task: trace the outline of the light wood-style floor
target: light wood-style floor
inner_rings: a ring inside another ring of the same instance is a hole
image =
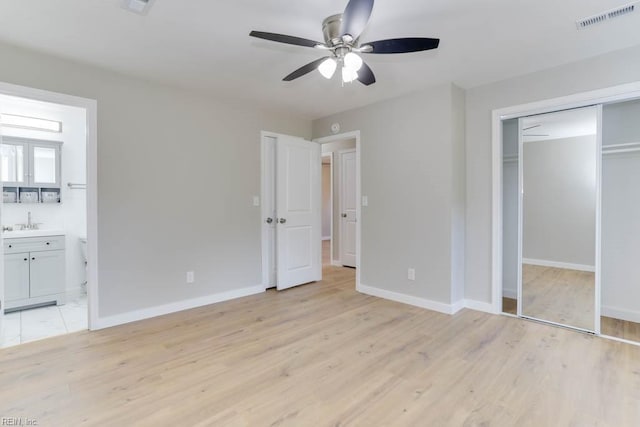
[[[39,426],[105,425],[110,426],[479,426],[640,426],[640,348],[520,319],[466,310],[450,316],[360,294],[354,291],[354,269],[326,267],[325,281],[280,292],[275,291],[96,332],[83,332],[0,350],[0,415],[36,418]]]
[[[332,261],[330,251],[331,240],[323,240],[322,243],[322,258],[323,266],[331,265]]]
[[[595,273],[566,269],[523,264],[522,269],[522,295],[523,299],[522,314],[539,319],[589,330],[595,330],[594,318],[595,298]]]
[[[528,265],[523,265],[523,280],[527,280],[527,286],[522,285],[525,296],[523,308],[523,314],[545,320],[551,320],[559,323],[586,328],[586,324],[593,328],[594,285],[594,274],[579,271]],[[640,324],[628,321],[601,316],[601,334],[607,335],[640,343]],[[517,314],[517,300],[509,298],[503,298],[503,312],[511,314]]]

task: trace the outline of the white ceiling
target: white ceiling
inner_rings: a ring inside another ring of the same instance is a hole
[[[361,39],[365,42],[385,38],[418,36],[442,38],[439,50],[405,55],[365,55],[376,76],[379,82],[368,88],[356,83],[342,87],[338,78],[328,81],[315,72],[289,84],[280,80],[291,71],[319,57],[322,53],[312,49],[278,44],[250,38],[248,34],[252,29],[288,34],[322,41],[321,22],[326,16],[343,11],[347,0],[235,0],[223,1],[201,0],[156,0],[148,15],[142,16],[122,10],[120,0],[0,0],[0,41],[86,62],[128,74],[206,92],[222,99],[293,112],[316,118],[430,86],[452,81],[465,88],[487,83],[640,44],[640,11],[581,31],[575,29],[575,20],[626,3],[613,0],[457,0],[376,0],[370,25]]]
[[[522,123],[523,129],[535,126],[536,127],[523,131],[524,142],[529,142],[567,138],[590,135],[595,135],[597,132],[597,111],[596,107],[587,107],[544,114],[523,118]]]

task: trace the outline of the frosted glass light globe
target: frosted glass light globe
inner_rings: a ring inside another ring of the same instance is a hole
[[[355,71],[359,71],[363,64],[363,60],[356,54],[352,52],[350,52],[345,55],[344,60],[344,66]]]
[[[318,68],[319,72],[327,79],[331,79],[333,76],[336,70],[337,66],[337,62],[332,58],[327,58],[326,60],[322,62]]]
[[[351,68],[347,68],[346,66],[342,68],[342,78],[344,83],[348,83],[352,82],[358,78],[358,76],[357,71]]]

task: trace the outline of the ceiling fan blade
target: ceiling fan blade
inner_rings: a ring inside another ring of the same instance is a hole
[[[341,34],[351,36],[353,40],[357,39],[364,30],[368,22],[371,15],[374,3],[374,0],[350,0],[346,7],[342,17]]]
[[[291,81],[303,76],[317,69],[321,63],[330,57],[323,57],[301,67],[285,77],[282,81]]]
[[[363,84],[367,86],[368,86],[375,83],[376,81],[375,76],[370,67],[365,63],[363,63],[362,66],[358,72],[358,80]]]
[[[319,45],[323,46],[323,43],[318,42],[311,40],[292,36],[266,32],[255,31],[251,31],[250,36],[271,41],[288,44],[307,47],[314,47]]]
[[[429,50],[438,48],[440,40],[432,38],[399,38],[397,39],[390,39],[371,42],[363,44],[361,47],[363,53],[382,54],[390,54],[415,52]],[[371,46],[371,50],[366,49],[366,46]]]

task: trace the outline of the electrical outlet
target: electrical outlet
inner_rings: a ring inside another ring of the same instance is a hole
[[[253,196],[253,206],[258,207],[260,206],[260,197],[258,196]]]
[[[368,196],[362,196],[362,205],[363,207],[367,207],[368,205]]]
[[[189,285],[190,284],[195,282],[195,276],[193,271],[188,271],[186,274],[186,281]]]
[[[408,271],[408,280],[415,281],[415,269],[413,268],[409,268]]]

